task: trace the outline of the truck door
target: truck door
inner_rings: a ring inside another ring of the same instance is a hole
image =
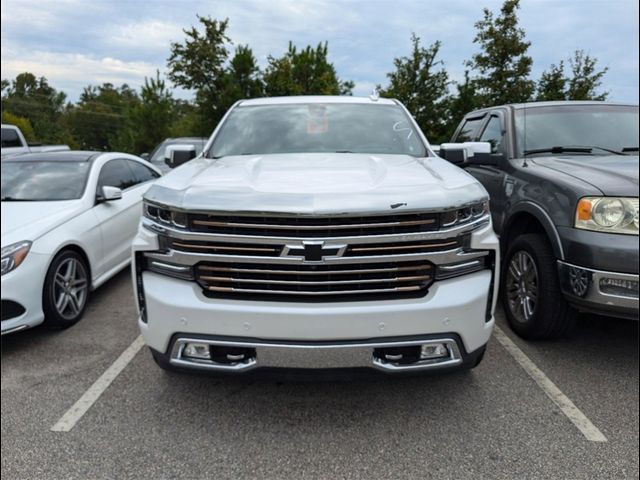
[[[467,171],[482,183],[490,195],[492,217],[495,231],[499,234],[501,230],[506,206],[505,184],[505,173],[503,169],[506,159],[506,155],[507,151],[505,143],[505,123],[503,114],[499,111],[492,111],[476,137],[476,141],[491,143],[492,149],[492,153],[501,155],[498,161],[498,165],[472,165],[467,167]]]

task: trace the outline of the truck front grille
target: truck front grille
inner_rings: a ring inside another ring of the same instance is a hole
[[[328,217],[318,216],[284,216],[280,217],[252,216],[240,216],[196,214],[188,214],[188,223],[191,230],[197,232],[222,234],[278,237],[282,236],[302,238],[317,238],[341,236],[357,236],[414,233],[433,231],[439,228],[440,221],[438,213],[411,213],[405,214],[345,217],[341,216]]]
[[[434,278],[434,266],[429,262],[420,262],[404,262],[339,265],[315,265],[303,264],[295,265],[240,263],[202,262],[196,266],[196,279],[208,296],[231,298],[248,298],[256,300],[273,298],[306,301],[314,298],[325,301],[335,300],[339,301],[350,300],[375,295],[376,299],[403,296],[423,296]]]

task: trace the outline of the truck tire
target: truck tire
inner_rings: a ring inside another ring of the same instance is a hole
[[[72,250],[64,250],[55,257],[48,270],[44,282],[42,303],[45,316],[44,325],[47,329],[56,330],[65,329],[75,324],[81,319],[87,304],[90,292],[90,283],[89,270],[83,257],[78,253]]]
[[[566,335],[575,325],[577,313],[568,303],[561,292],[557,270],[557,261],[549,241],[543,234],[526,234],[518,237],[509,245],[504,259],[501,292],[503,307],[511,328],[521,337],[530,340],[551,339]]]

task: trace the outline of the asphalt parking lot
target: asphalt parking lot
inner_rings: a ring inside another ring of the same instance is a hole
[[[540,371],[562,392],[607,440],[591,442],[495,337],[481,366],[470,372],[417,378],[310,382],[210,378],[198,375],[167,374],[155,366],[146,348],[141,349],[68,432],[50,430],[138,336],[129,274],[125,271],[94,293],[84,319],[68,331],[52,333],[39,328],[2,337],[2,479],[245,478],[457,478],[638,478],[639,419],[638,368],[638,323],[585,315],[571,339],[540,343],[525,343],[513,335],[498,311],[498,326]]]

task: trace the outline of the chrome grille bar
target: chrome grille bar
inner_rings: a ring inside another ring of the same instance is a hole
[[[295,285],[349,285],[399,282],[418,281],[429,281],[432,277],[428,275],[422,275],[420,276],[400,277],[388,278],[352,280],[306,281],[274,280],[260,279],[253,279],[229,277],[211,276],[199,276],[200,280],[207,281],[224,282],[241,283],[264,284]]]

